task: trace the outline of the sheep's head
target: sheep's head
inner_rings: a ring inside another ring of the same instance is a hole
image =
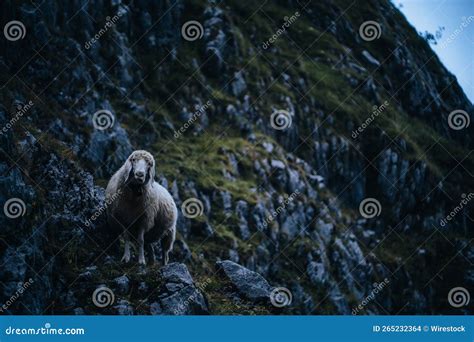
[[[128,158],[126,162],[127,177],[126,181],[131,184],[138,185],[143,185],[153,181],[155,176],[155,161],[153,157],[149,152],[142,150],[137,150],[132,153]]]

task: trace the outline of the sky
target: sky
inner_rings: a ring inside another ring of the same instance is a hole
[[[442,26],[446,27],[436,45],[431,44],[432,49],[436,52],[440,59],[449,71],[455,75],[459,83],[470,100],[474,103],[474,0],[391,0],[402,12],[417,31],[434,33]]]

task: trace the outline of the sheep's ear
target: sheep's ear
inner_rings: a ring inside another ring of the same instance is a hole
[[[131,162],[128,158],[124,165],[124,183],[127,183],[130,177],[131,172],[133,167]]]

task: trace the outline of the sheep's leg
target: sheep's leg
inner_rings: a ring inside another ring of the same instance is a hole
[[[126,263],[130,262],[131,257],[130,250],[130,244],[128,232],[127,231],[124,233],[125,247],[125,248],[123,256],[121,260],[122,261]]]
[[[167,265],[169,261],[169,251],[168,251],[164,249],[162,251],[162,255],[163,265]]]
[[[162,244],[162,259],[163,265],[167,265],[169,261],[169,253],[172,249],[174,241],[174,237],[170,231],[167,231],[164,235],[162,239],[161,246]]]
[[[148,246],[148,253],[150,254],[152,262],[152,265],[155,265],[156,261],[155,251],[154,247],[152,243],[150,243],[146,246]]]
[[[139,264],[143,265],[147,265],[146,264],[144,253],[144,229],[141,229],[139,232],[138,238],[139,248],[139,261],[138,259]]]

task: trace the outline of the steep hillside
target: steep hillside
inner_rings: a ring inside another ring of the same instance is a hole
[[[5,304],[1,312],[28,314],[473,314],[473,303],[456,307],[449,292],[458,286],[474,294],[473,197],[474,146],[471,102],[425,41],[388,0],[256,1],[31,1],[4,0],[0,6],[4,34],[0,40],[1,202],[5,215],[0,215],[0,302]],[[171,192],[179,208],[178,236],[169,266],[120,263],[123,246],[117,227],[107,227],[104,216],[104,189],[109,179],[134,149],[148,149],[156,158],[157,180]],[[5,29],[15,19],[17,31]]]

